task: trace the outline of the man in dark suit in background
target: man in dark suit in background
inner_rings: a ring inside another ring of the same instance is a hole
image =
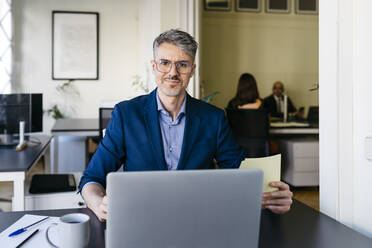
[[[284,90],[284,86],[282,82],[278,81],[273,84],[273,94],[269,96],[264,99],[264,108],[266,108],[272,117],[283,117],[284,107],[284,96],[283,94]],[[287,97],[287,104],[288,114],[293,116],[297,115],[297,111],[289,97]]]

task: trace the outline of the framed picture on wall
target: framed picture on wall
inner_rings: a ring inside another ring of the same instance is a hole
[[[260,12],[261,8],[261,0],[236,0],[236,11],[254,12]]]
[[[83,12],[61,11],[52,11],[52,79],[57,80],[97,80],[99,76],[99,72],[98,68],[99,62],[99,14],[96,12]]]
[[[296,13],[301,14],[318,14],[318,0],[295,0],[296,4],[295,3],[296,9]]]
[[[266,0],[266,12],[271,13],[289,13],[290,11],[290,0]]]
[[[231,8],[231,0],[204,0],[205,11],[206,10],[214,10],[229,11]]]

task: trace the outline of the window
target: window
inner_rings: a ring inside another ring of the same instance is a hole
[[[12,21],[11,4],[11,0],[0,0],[0,93],[10,93],[11,87],[12,60],[12,36],[13,38],[12,29]]]

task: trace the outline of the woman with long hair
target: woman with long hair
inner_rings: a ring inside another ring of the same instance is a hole
[[[259,94],[257,87],[256,81],[253,75],[248,73],[244,73],[240,76],[239,80],[236,94],[234,98],[230,100],[227,107],[237,109],[235,108],[242,109],[257,109],[262,108],[264,102],[260,99]]]

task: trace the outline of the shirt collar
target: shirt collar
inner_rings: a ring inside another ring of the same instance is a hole
[[[169,114],[166,110],[161,102],[160,97],[159,99],[158,90],[156,93],[157,106],[157,110],[163,113],[168,114]],[[185,114],[186,97],[188,96],[185,95],[181,108],[177,116],[177,120],[181,115],[181,114]]]
[[[279,97],[274,94],[273,95],[276,101],[278,101],[283,98],[281,97],[283,96]]]

